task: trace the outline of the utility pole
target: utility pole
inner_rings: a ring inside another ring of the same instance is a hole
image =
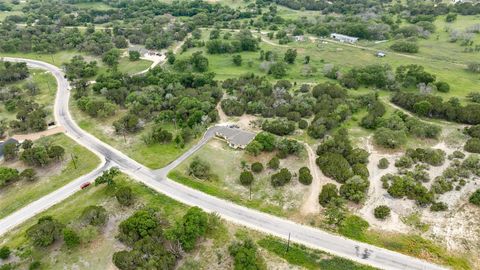
[[[286,252],[288,253],[290,244],[290,234],[289,232],[288,239]]]
[[[252,198],[252,184],[250,184],[249,187],[249,195],[251,201]]]

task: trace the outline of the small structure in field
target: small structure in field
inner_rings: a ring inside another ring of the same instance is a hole
[[[382,52],[377,52],[376,55],[377,57],[382,58],[386,56],[386,53]]]
[[[248,144],[255,138],[256,134],[252,132],[241,130],[241,129],[230,126],[218,126],[216,131],[215,134],[216,136],[225,140],[229,146],[235,149],[245,149]]]
[[[302,35],[296,35],[298,36],[293,36],[294,41],[299,42],[303,42],[305,41],[305,37]]]
[[[359,38],[345,35],[336,33],[332,33],[330,36],[330,38],[335,39],[341,42],[350,43],[355,43],[357,42]]]

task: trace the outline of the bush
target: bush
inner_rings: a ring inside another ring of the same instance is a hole
[[[258,173],[262,172],[264,168],[262,163],[258,162],[256,162],[251,165],[251,169],[254,173]]]
[[[464,147],[464,150],[471,153],[480,153],[480,138],[470,138],[466,143]]]
[[[307,167],[303,167],[299,169],[299,182],[305,185],[310,185],[312,182],[313,177],[312,176],[309,168]]]
[[[253,183],[254,179],[252,172],[248,171],[242,171],[239,178],[241,184],[245,186],[251,185]]]
[[[480,189],[479,189],[476,191],[470,196],[469,201],[471,203],[475,205],[480,206]]]
[[[408,41],[397,41],[389,47],[391,48],[391,49],[398,52],[415,53],[416,53],[419,51],[419,47],[416,43]]]
[[[306,120],[302,119],[298,122],[298,125],[299,129],[304,129],[308,128],[308,122]]]
[[[46,216],[39,219],[38,222],[27,230],[27,236],[32,242],[34,246],[41,247],[47,247],[54,243],[55,240],[59,239],[64,226],[50,216]]]
[[[382,158],[381,160],[380,158],[378,165],[376,166],[380,169],[386,169],[388,168],[390,164],[388,160],[386,158]]]
[[[275,157],[272,158],[268,163],[269,164],[267,164],[270,169],[274,169],[275,170],[279,168],[280,163],[279,158],[275,156]]]
[[[11,250],[6,246],[2,246],[4,247],[0,248],[0,259],[4,260],[9,258],[10,254],[11,254]]]
[[[346,181],[340,188],[340,192],[341,196],[348,200],[358,203],[362,201],[365,197],[366,194],[365,194],[369,186],[369,182],[368,179],[363,178],[357,175],[356,175]]]
[[[377,206],[374,210],[374,216],[378,219],[383,220],[387,218],[390,214],[391,210],[388,206],[384,205],[379,205],[381,206]]]
[[[276,135],[282,136],[291,134],[295,129],[295,123],[292,121],[281,119],[276,119],[274,120],[266,120],[262,125],[262,129],[265,131],[272,133]]]
[[[412,158],[408,156],[403,156],[401,157],[395,161],[395,167],[400,168],[411,168],[413,166],[414,162]]]
[[[406,142],[406,136],[405,131],[401,130],[393,130],[386,128],[381,128],[377,129],[374,134],[374,142],[378,145],[382,146],[383,147],[394,149],[402,145]]]
[[[242,242],[238,243],[236,242],[230,245],[228,249],[230,254],[234,260],[234,270],[244,270],[248,269],[255,270],[261,270],[266,269],[265,263],[260,255],[254,242],[249,239],[247,239]]]
[[[277,173],[272,175],[271,178],[271,183],[273,187],[276,187],[283,186],[289,182],[291,181],[292,175],[288,169],[284,168],[283,168]]]
[[[101,206],[96,206],[92,205],[92,206],[85,207],[83,211],[82,212],[80,219],[81,219],[84,225],[101,226],[105,225],[108,219],[108,217],[107,212],[105,208]]]
[[[441,81],[437,82],[435,84],[437,88],[437,91],[444,93],[446,93],[450,91],[450,85],[448,83]]]
[[[70,249],[77,247],[80,243],[80,238],[77,233],[73,230],[69,228],[65,228],[63,231],[63,238],[66,246]]]
[[[210,175],[210,165],[205,161],[204,161],[197,157],[195,157],[190,164],[188,170],[188,174],[200,179],[208,179]]]
[[[120,187],[115,193],[115,196],[117,200],[120,204],[121,205],[125,206],[129,206],[133,204],[134,198],[133,193],[131,188],[126,186],[122,186],[124,187]]]
[[[353,173],[349,163],[342,155],[335,153],[326,153],[318,157],[316,161],[317,164],[325,175],[332,178],[341,183],[343,183],[348,179],[353,176]]]
[[[332,199],[339,197],[338,192],[337,186],[335,184],[329,183],[322,186],[322,189],[319,195],[319,203],[324,207],[326,207]]]
[[[434,212],[445,211],[448,209],[448,205],[446,203],[442,202],[436,202],[431,205],[430,210]]]
[[[131,50],[127,53],[129,53],[129,60],[132,61],[136,61],[140,59],[140,54],[139,52],[134,50]]]
[[[341,224],[339,230],[340,234],[349,238],[355,239],[358,240],[365,240],[364,238],[364,234],[367,229],[368,229],[369,225],[367,221],[360,217],[359,216],[351,215],[346,218]]]

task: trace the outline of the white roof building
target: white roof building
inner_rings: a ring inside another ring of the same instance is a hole
[[[345,35],[336,33],[332,33],[330,36],[330,38],[335,39],[341,42],[353,43],[357,42],[359,38]]]

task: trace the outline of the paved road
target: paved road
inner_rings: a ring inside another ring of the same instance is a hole
[[[93,177],[103,169],[109,166],[116,166],[129,175],[155,190],[188,205],[198,206],[209,212],[216,212],[227,220],[267,233],[287,239],[290,235],[290,240],[346,258],[383,269],[445,269],[439,266],[414,258],[384,249],[358,242],[303,225],[228,202],[182,185],[171,180],[166,177],[167,172],[194,153],[213,136],[215,130],[209,130],[199,144],[188,151],[177,160],[160,171],[153,171],[131,159],[122,153],[80,129],[70,116],[68,106],[70,87],[61,70],[54,66],[43,62],[25,59],[11,58],[4,58],[8,61],[22,61],[27,62],[29,66],[50,71],[57,78],[58,90],[55,105],[55,117],[58,123],[65,127],[66,134],[104,159],[107,163],[103,164],[101,169],[97,170],[87,177]],[[79,189],[72,184],[29,205],[2,220],[0,224],[0,234],[32,217],[40,211],[67,198]],[[82,182],[78,180],[75,184]]]

